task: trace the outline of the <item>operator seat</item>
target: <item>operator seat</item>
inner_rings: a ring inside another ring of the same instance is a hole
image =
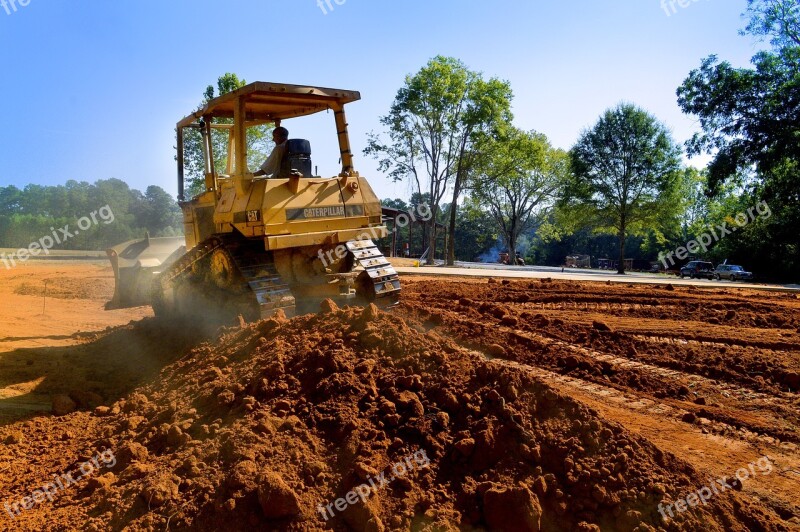
[[[311,154],[310,141],[303,139],[289,139],[287,142],[287,148],[284,156],[281,162],[281,167],[278,178],[287,178],[291,177],[293,171],[299,171],[305,179],[313,177],[312,172]]]

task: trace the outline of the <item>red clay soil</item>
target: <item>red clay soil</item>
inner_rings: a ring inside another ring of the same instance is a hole
[[[404,313],[426,323],[427,327],[455,337],[461,344],[490,355],[540,367],[625,390],[636,390],[650,394],[657,399],[672,399],[686,403],[698,417],[723,420],[782,441],[800,442],[800,301],[796,294],[785,294],[664,287],[554,281],[491,281],[463,282],[433,281],[406,283]],[[772,399],[759,407],[772,412],[775,417],[764,423],[732,412],[747,405],[734,404],[719,391],[721,384],[768,396]]]
[[[670,292],[645,295],[622,286],[606,321],[594,323],[590,312],[569,323],[536,310],[539,284],[410,283],[406,303],[393,314],[325,305],[322,313],[287,320],[279,317],[227,331],[219,340],[197,347],[164,368],[156,379],[109,405],[60,417],[43,416],[0,429],[3,446],[0,497],[5,502],[17,501],[50,480],[105,452],[114,454],[115,465],[100,470],[13,518],[5,515],[4,528],[26,530],[213,530],[494,530],[509,531],[790,530],[772,509],[730,489],[700,505],[665,520],[657,505],[675,501],[708,485],[709,479],[692,466],[524,371],[487,361],[482,353],[536,363],[623,386],[681,397],[684,392],[676,383],[644,378],[643,373],[605,365],[587,355],[590,350],[612,350],[616,356],[683,368],[702,365],[716,377],[771,393],[794,393],[791,375],[797,373],[797,302],[787,299],[783,311],[742,299],[734,317],[721,308],[710,316],[688,293],[670,300]],[[688,308],[712,327],[712,319],[735,321],[737,332],[726,341],[703,327],[683,332],[698,341],[678,348],[649,320],[675,320]],[[320,510],[381,473],[395,479],[325,520]],[[796,438],[796,410],[774,434]],[[747,328],[756,326],[758,348],[749,349]],[[587,290],[582,303],[607,303]],[[725,415],[725,409],[706,405],[706,415]],[[780,355],[762,369],[767,352]],[[702,335],[711,336],[720,346],[707,345]],[[584,348],[567,355],[565,344]],[[715,363],[723,355],[736,363]]]
[[[768,454],[780,472],[745,486],[745,494],[770,506],[794,529],[800,529],[800,394],[800,328],[800,299],[797,294],[734,289],[704,289],[697,287],[650,286],[558,281],[443,280],[417,277],[405,283],[402,314],[422,321],[426,327],[498,362],[510,361],[601,412],[604,418],[623,424],[668,451],[685,458],[708,475],[722,476]]]

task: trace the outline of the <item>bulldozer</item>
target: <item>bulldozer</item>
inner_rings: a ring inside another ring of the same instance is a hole
[[[393,306],[400,300],[400,278],[373,240],[389,235],[382,218],[381,203],[366,180],[354,169],[344,105],[360,100],[358,91],[262,82],[255,82],[211,100],[177,123],[177,145],[178,201],[183,215],[184,237],[146,238],[123,243],[106,250],[115,276],[115,293],[107,308],[124,308],[151,304],[157,317],[231,322],[240,317],[252,322],[283,311],[287,316],[315,310],[322,300],[330,298],[343,304]],[[303,139],[288,138],[278,173],[258,178],[248,169],[247,129],[259,126],[280,127],[284,121],[321,112],[332,113],[340,152],[341,171],[334,177],[314,176],[312,170],[310,141]],[[185,196],[185,142],[191,131],[199,132],[204,164],[204,191],[187,200]],[[223,173],[216,168],[213,135],[222,136],[227,147]]]

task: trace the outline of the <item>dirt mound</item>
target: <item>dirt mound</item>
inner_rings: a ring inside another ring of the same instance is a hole
[[[755,423],[749,413],[735,420],[727,408],[720,410],[725,398],[713,381],[765,394],[794,397],[800,386],[799,341],[792,328],[800,321],[800,310],[793,295],[773,294],[704,291],[695,297],[688,288],[670,290],[650,287],[561,282],[514,282],[500,287],[485,282],[459,283],[431,281],[407,286],[402,311],[441,333],[455,337],[459,343],[494,357],[505,358],[587,380],[682,401],[702,395],[714,396],[709,408],[695,408],[698,417],[717,420],[785,441],[800,443],[798,408],[770,405],[778,422]],[[756,309],[764,326],[751,328],[735,320],[723,326],[710,325],[705,319],[710,311],[744,316],[744,308]],[[666,374],[660,370],[685,372],[691,381]],[[693,375],[702,376],[705,386],[699,386]],[[693,319],[693,312],[703,316]]]
[[[244,530],[267,527],[284,530],[350,529],[361,530],[656,530],[780,530],[772,516],[731,490],[667,519],[658,507],[696,492],[710,482],[687,465],[618,425],[603,422],[596,413],[519,370],[489,362],[416,323],[371,308],[341,310],[327,304],[324,313],[287,320],[281,316],[226,333],[218,342],[198,347],[164,370],[156,381],[106,408],[28,422],[5,458],[12,482],[3,485],[3,500],[18,500],[57,472],[73,469],[97,453],[113,452],[115,458],[91,478],[61,492],[54,503],[39,504],[15,517],[17,525],[34,529],[52,528],[51,523],[84,523],[87,530],[211,529]],[[21,456],[41,456],[32,463],[21,464]]]

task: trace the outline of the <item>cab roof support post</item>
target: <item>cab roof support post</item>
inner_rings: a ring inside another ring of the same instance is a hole
[[[212,136],[212,131],[211,122],[214,118],[209,118],[205,123],[205,141],[207,145],[206,155],[208,160],[207,171],[205,178],[206,187],[206,191],[216,191],[217,187]]]
[[[348,172],[353,173],[353,158],[350,145],[348,131],[348,126],[343,106],[336,103],[333,107],[336,125],[342,163],[342,174]]]
[[[235,163],[234,174],[238,177],[242,177],[248,172],[247,163],[246,133],[245,116],[246,112],[245,101],[243,97],[237,97],[234,109],[234,149]]]
[[[183,127],[177,127],[177,159],[178,181],[177,185],[178,195],[178,201],[184,201],[184,152],[183,131]]]

